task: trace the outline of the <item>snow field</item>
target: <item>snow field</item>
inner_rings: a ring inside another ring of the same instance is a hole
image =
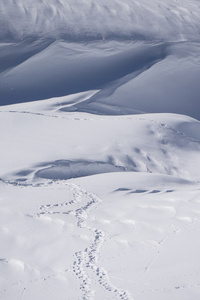
[[[1,213],[0,232],[2,244],[0,251],[2,273],[0,294],[2,299],[36,299],[54,299],[58,296],[62,299],[93,299],[161,299],[186,299],[199,297],[198,270],[197,258],[199,251],[198,235],[199,231],[199,121],[186,116],[171,114],[151,114],[120,116],[106,116],[75,112],[67,112],[62,109],[83,101],[96,93],[93,91],[65,97],[1,107],[1,147],[0,151],[1,163]]]
[[[198,266],[195,259],[198,255],[199,213],[199,184],[165,175],[141,173],[123,173],[119,172],[85,177],[68,181],[45,181],[31,185],[17,185],[1,183],[1,203],[5,203],[1,211],[1,238],[3,247],[0,252],[5,255],[0,261],[4,276],[1,280],[1,297],[10,299],[14,296],[18,300],[22,296],[29,299],[47,297],[52,300],[57,295],[62,299],[86,299],[147,299],[158,299],[161,295],[165,300],[170,294],[170,299],[187,299],[187,293],[193,296],[198,295]]]
[[[1,0],[0,5],[0,254],[0,299],[5,300],[56,300],[148,300],[200,300],[199,270],[200,192],[200,58],[199,54],[200,10],[199,0],[142,1],[120,0],[98,1],[84,0],[25,0]]]

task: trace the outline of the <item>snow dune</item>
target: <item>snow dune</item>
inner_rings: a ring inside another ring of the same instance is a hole
[[[198,1],[178,1],[171,0],[166,3],[157,0],[150,3],[146,0],[141,2],[128,0],[124,1],[77,1],[41,1],[9,0],[0,2],[1,22],[0,20],[0,105],[4,105],[53,98],[98,89],[99,93],[87,101],[69,108],[75,111],[114,115],[123,114],[164,112],[185,114],[200,120],[200,108],[199,104],[200,90],[199,84],[200,80],[199,34],[200,30],[200,7]]]
[[[20,57],[23,62],[13,66],[8,65],[6,70],[2,73],[0,81],[1,91],[1,104],[8,104],[18,102],[22,102],[40,99],[45,99],[56,96],[62,96],[88,90],[97,89],[109,83],[134,72],[141,72],[141,70],[146,69],[165,56],[165,45],[140,45],[133,47],[128,43],[122,51],[124,44],[116,44],[119,49],[114,50],[114,53],[108,53],[103,49],[99,49],[97,44],[87,46],[76,44],[70,44],[62,42],[57,42],[53,43],[46,49],[44,49],[50,41],[41,41],[40,45],[38,41],[33,40],[32,44],[29,39],[26,43],[20,43],[16,45],[11,45],[9,49],[7,45],[1,47],[3,61],[10,51],[10,56],[15,51],[16,58]],[[31,50],[36,53],[30,58],[27,58]],[[104,45],[105,48],[111,51],[108,46]],[[114,48],[115,45],[111,44],[110,47]]]
[[[85,101],[63,109],[67,111],[76,111],[110,115],[164,112],[185,114],[200,120],[200,108],[199,104],[200,90],[200,69],[199,44],[189,42],[174,44],[169,43],[123,42],[96,42],[87,44],[69,43],[62,41],[28,39],[20,43],[2,45],[0,49],[0,56],[3,62],[0,77],[0,105],[58,97],[90,90],[100,90],[97,94]]]

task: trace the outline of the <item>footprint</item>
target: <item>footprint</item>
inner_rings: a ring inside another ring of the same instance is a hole
[[[144,193],[148,191],[146,190],[144,190],[140,189],[142,190],[139,189],[137,190],[132,191],[129,193]]]
[[[148,193],[158,193],[162,191],[159,190],[153,190]]]

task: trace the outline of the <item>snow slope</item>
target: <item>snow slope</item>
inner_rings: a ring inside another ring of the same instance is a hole
[[[158,112],[168,112],[185,114],[200,120],[200,108],[199,104],[200,90],[200,70],[199,43],[186,42],[182,43],[128,42],[97,42],[86,44],[69,43],[62,41],[53,42],[49,40],[32,40],[28,40],[14,44],[2,45],[0,55],[3,62],[0,77],[0,101],[1,105],[58,97],[90,90],[100,90],[97,94],[83,102],[71,106],[69,110],[84,111],[99,114],[129,114],[141,112],[153,113]]]
[[[102,114],[131,114],[137,112],[168,112],[185,114],[199,119],[200,75],[199,41],[200,23],[200,7],[198,1],[177,1],[171,0],[166,3],[156,0],[150,3],[146,1],[139,2],[135,1],[83,1],[79,0],[67,1],[43,1],[7,0],[0,3],[1,20],[0,26],[0,105],[24,102],[63,96],[89,90],[101,90],[99,94],[82,105],[74,106],[76,110]]]
[[[20,180],[20,174],[28,173],[31,179],[35,176],[54,179],[66,179],[79,176],[79,172],[103,173],[107,171],[126,171],[149,172],[180,176],[193,180],[198,180],[200,172],[199,158],[200,122],[188,117],[164,114],[154,115],[112,116],[99,116],[82,113],[63,113],[61,101],[58,108],[57,98],[50,101],[39,101],[31,103],[7,106],[2,107],[0,120],[2,130],[0,156],[2,160],[1,167],[1,175],[15,172]],[[86,94],[77,94],[76,99],[84,98]],[[65,97],[64,106],[66,100],[70,101],[71,97]],[[7,151],[8,147],[10,149],[9,156]]]
[[[1,15],[0,32],[2,39],[20,39],[29,36],[34,36],[60,38],[75,40],[88,40],[114,38],[142,39],[171,40],[185,40],[199,41],[200,23],[200,9],[198,0],[189,0],[185,1],[177,0],[169,0],[165,2],[159,0],[155,0],[151,2],[145,0],[141,1],[136,1],[126,0],[122,1],[116,0],[103,1],[81,0],[53,0],[45,1],[35,0],[34,2],[29,0],[22,0],[18,1],[12,0],[2,0],[0,6]]]
[[[170,0],[163,2],[156,0],[152,2],[127,0],[91,1],[72,0],[29,1],[1,0],[0,5],[0,255],[0,299],[53,300],[100,300],[104,299],[139,300],[200,300],[199,262],[200,200],[200,48],[199,42],[200,22],[200,6],[197,0],[180,1]]]
[[[200,122],[189,117],[172,114],[159,114],[119,116],[101,116],[75,112],[64,112],[62,108],[91,96],[95,92],[89,92],[61,98],[12,105],[1,107],[1,147],[0,151],[1,163],[1,256],[1,299],[36,299],[56,299],[147,299],[180,299],[198,299],[200,291],[199,286],[198,244],[200,206],[199,206],[200,184]]]

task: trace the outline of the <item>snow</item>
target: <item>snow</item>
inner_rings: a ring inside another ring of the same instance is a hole
[[[1,196],[5,208],[1,210],[1,237],[5,258],[1,261],[3,278],[1,291],[3,298],[20,298],[22,293],[29,299],[48,297],[54,300],[56,295],[65,300],[67,292],[68,299],[86,298],[91,299],[113,298],[130,299],[134,298],[139,299],[158,299],[161,295],[165,300],[170,295],[170,299],[188,299],[187,292],[191,298],[198,290],[198,273],[199,267],[196,259],[199,252],[199,184],[165,175],[141,173],[123,173],[122,172],[98,175],[65,181],[48,182],[41,185],[30,186],[24,185],[9,185],[1,184]]]
[[[199,268],[200,190],[200,58],[199,52],[200,12],[199,2],[195,0],[186,1],[174,0],[146,2],[125,0],[93,1],[70,0],[48,1],[2,0],[0,4],[0,222],[0,299],[97,300],[103,299],[140,300],[200,300]]]
[[[123,114],[164,112],[185,114],[200,120],[199,98],[200,94],[200,74],[199,43],[186,42],[182,43],[150,42],[95,42],[87,44],[70,43],[65,41],[33,40],[27,40],[23,42],[18,42],[13,45],[6,45],[1,47],[0,56],[4,63],[0,75],[0,101],[1,105],[59,97],[92,90],[99,92],[85,100],[62,109],[66,111],[81,111],[99,114]]]
[[[177,0],[168,0],[166,3],[159,0],[151,2],[144,0],[142,2],[138,1],[124,0],[123,2],[118,0],[101,1],[83,0],[73,0],[68,1],[60,0],[59,1],[51,0],[47,2],[38,0],[33,1],[21,0],[16,2],[15,0],[5,0],[0,3],[1,19],[1,36],[7,40],[12,38],[19,39],[29,36],[36,36],[58,38],[63,38],[73,40],[88,40],[109,38],[118,37],[116,38],[152,39],[183,40],[187,39],[199,41],[199,23],[200,9],[198,0],[189,0],[185,1]]]

